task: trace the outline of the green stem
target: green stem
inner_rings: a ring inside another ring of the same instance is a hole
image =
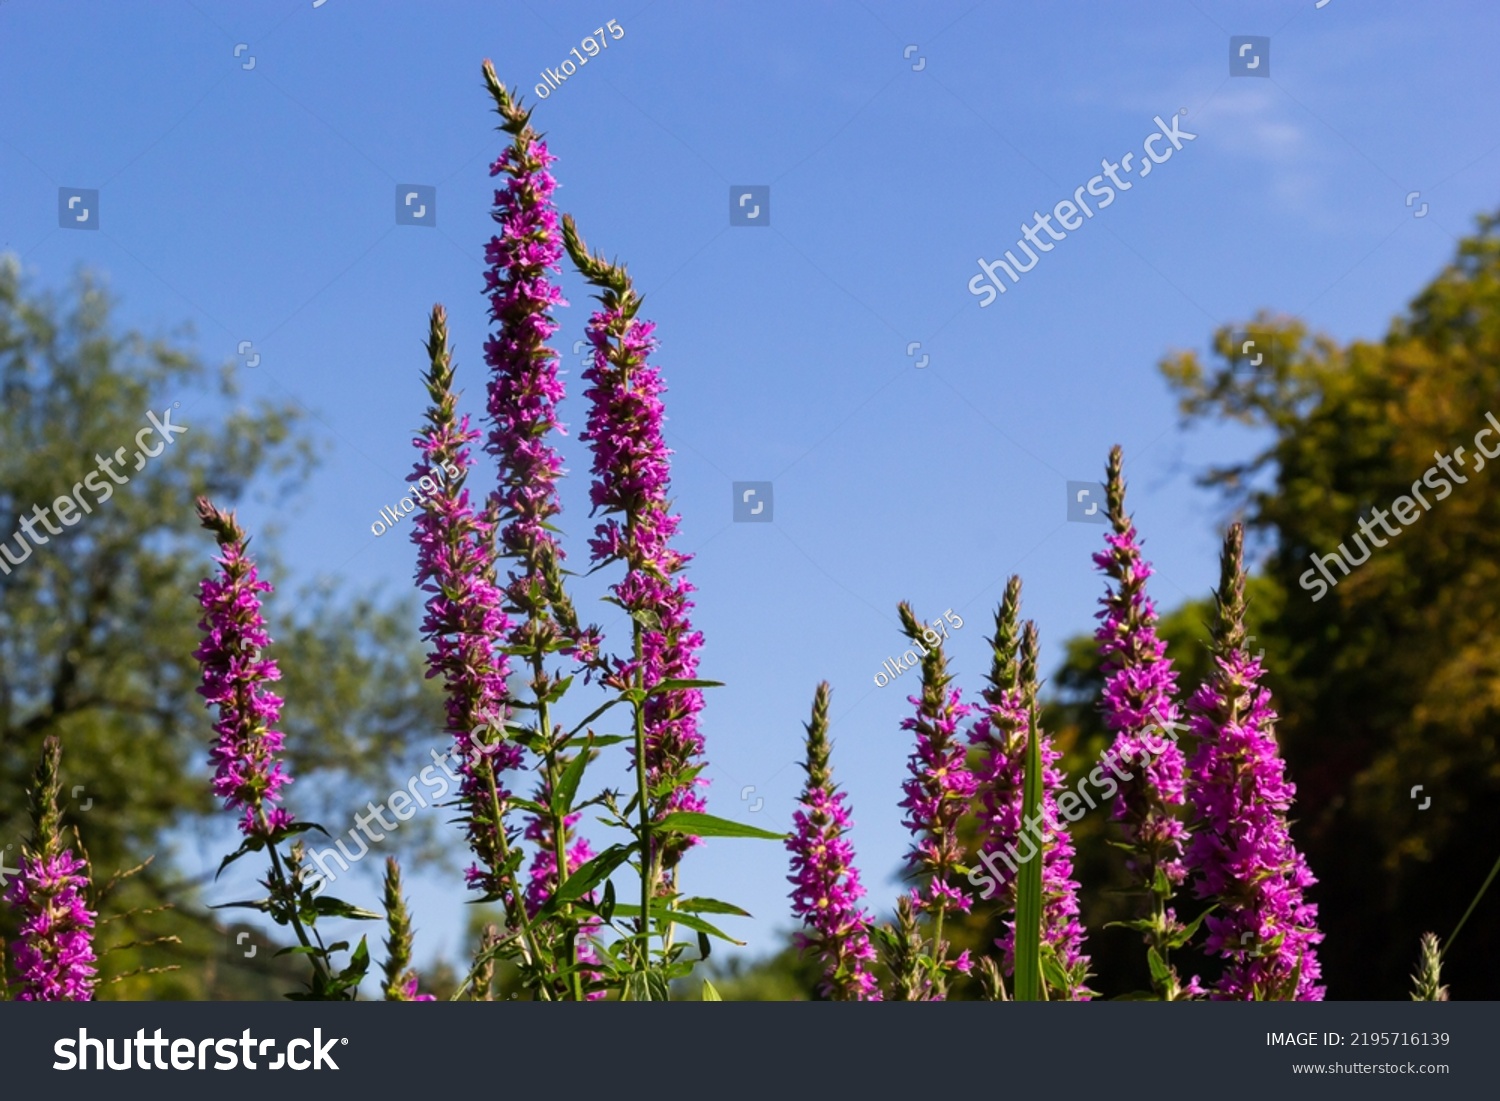
[[[648,791],[644,699],[633,700],[635,762],[637,777],[641,878],[640,901],[641,970],[648,970],[650,962],[650,920],[651,902],[658,873],[658,866],[651,835],[651,809]],[[644,626],[632,616],[633,651],[636,670],[633,687],[645,692],[645,677],[643,654]],[[633,568],[638,557],[637,534],[639,518],[635,509],[626,509],[626,572]],[[622,387],[628,389],[630,382],[630,359],[621,341],[615,343],[613,363],[619,368]]]
[[[537,698],[539,735],[546,749],[547,787],[549,796],[548,815],[550,821],[556,872],[556,888],[559,892],[568,879],[566,808],[559,813],[552,804],[560,777],[546,694],[542,653],[538,651],[532,658],[534,677],[533,683]],[[576,963],[576,938],[570,930],[565,939],[565,966],[569,972],[568,984],[575,1001],[583,1001],[582,977],[573,969]],[[572,907],[570,903],[565,903],[561,911],[563,925],[571,930]]]
[[[942,966],[945,954],[945,949],[942,937],[945,917],[946,905],[940,902],[935,915],[933,938],[933,957],[937,966],[935,978],[945,998],[947,987],[946,981],[942,974]]]
[[[641,961],[643,971],[649,968],[650,948],[650,907],[656,871],[656,864],[651,843],[651,809],[648,797],[647,768],[647,754],[643,700],[633,701],[635,756],[641,854],[641,899],[640,903]],[[634,652],[637,669],[635,686],[644,688],[643,647],[643,626],[637,621],[633,621]],[[627,541],[633,545],[635,523],[632,516],[627,522]]]
[[[503,880],[510,893],[518,926],[533,960],[539,964],[543,957],[527,912],[524,898],[518,880],[512,870]],[[501,816],[500,800],[492,763],[487,761],[485,777],[492,808],[494,827],[499,846],[500,863],[502,867],[508,863],[509,846]],[[537,988],[547,1001],[553,1000],[550,990],[544,983]]]
[[[314,948],[301,921],[295,894],[290,888],[275,843],[268,842],[267,847],[272,868],[272,888],[274,893],[280,896],[282,904],[286,907],[290,923],[301,946],[310,949]],[[314,951],[309,954],[320,987],[326,987],[329,976],[325,966],[326,948],[321,957]],[[263,830],[268,829],[263,808],[257,808],[259,822]]]
[[[1453,932],[1443,946],[1442,950],[1444,957],[1450,951],[1454,941],[1500,871],[1500,857],[1494,864],[1483,884]]]

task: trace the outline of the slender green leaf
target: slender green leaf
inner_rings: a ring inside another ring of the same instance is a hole
[[[507,809],[522,810],[538,816],[545,817],[549,810],[541,804],[531,800],[516,798],[510,798],[506,800]],[[459,818],[451,821],[466,822],[465,818]]]
[[[242,901],[210,906],[211,909],[232,908],[247,908],[269,913],[273,901],[268,898],[256,901]]]
[[[730,903],[708,898],[691,897],[679,900],[674,904],[676,910],[700,913],[710,913],[749,917],[753,916],[748,912]]]
[[[783,840],[787,836],[700,812],[677,811],[652,824],[652,832],[663,833],[670,832],[707,837],[733,837],[772,840]]]
[[[223,859],[215,875],[216,880],[225,868],[242,857],[252,852],[260,851],[264,848],[265,840],[262,836],[247,838],[236,851],[230,854]]]
[[[283,839],[301,834],[310,830],[316,830],[331,838],[331,836],[323,826],[314,822],[298,822],[282,828],[276,834],[277,840]]]
[[[633,735],[588,735],[588,743],[591,747],[596,749],[627,742],[633,741]],[[572,735],[560,744],[560,748],[572,748],[576,742],[576,735]]]
[[[1170,979],[1170,970],[1166,962],[1155,947],[1151,945],[1148,949],[1148,963],[1153,982],[1161,988],[1165,988],[1168,984]]]
[[[1495,862],[1479,890],[1455,928],[1448,938],[1443,942],[1442,955],[1446,956],[1460,932],[1500,872],[1500,858]]]
[[[380,920],[382,915],[356,906],[343,900],[325,896],[319,896],[313,900],[313,910],[319,916],[341,917],[359,920]]]
[[[552,685],[547,694],[546,699],[547,703],[554,703],[558,701],[563,697],[573,681],[573,676],[569,676],[563,678]]]
[[[737,945],[744,943],[726,934],[715,926],[693,914],[678,910],[653,907],[651,914],[651,922],[654,930],[662,929],[669,924],[679,925],[699,933],[715,936]],[[613,916],[623,920],[634,919],[640,917],[640,907],[634,904],[620,903],[614,907]]]
[[[718,937],[736,945],[741,945],[745,943],[730,936],[708,922],[694,915],[675,910],[664,910],[659,914],[653,909],[653,920],[659,916],[661,921],[678,924],[700,933]]]
[[[590,744],[581,749],[572,759],[564,771],[552,796],[552,813],[558,817],[565,817],[569,810],[591,755],[592,738]]]
[[[1042,928],[1042,871],[1041,842],[1039,838],[1036,855],[1022,865],[1017,878],[1015,941],[1015,1001],[1038,1001],[1042,999],[1040,952]],[[1040,756],[1040,727],[1038,709],[1032,699],[1025,759],[1025,769],[1021,823],[1038,822],[1042,800],[1042,768]]]
[[[649,694],[653,695],[671,691],[717,687],[724,686],[724,682],[696,679],[669,679],[656,684],[650,689]]]
[[[709,980],[705,979],[702,982],[702,995],[701,1000],[707,1002],[709,1001],[716,1002],[722,1001],[720,994]]]
[[[1157,922],[1153,919],[1145,918],[1126,921],[1105,922],[1104,928],[1125,928],[1144,933],[1153,933],[1157,927]]]
[[[555,911],[557,904],[574,900],[590,891],[628,859],[637,847],[632,844],[611,846],[581,866],[553,896],[543,908],[543,912],[549,913]]]
[[[1068,974],[1056,959],[1054,955],[1049,952],[1043,954],[1040,959],[1040,963],[1043,977],[1048,986],[1062,995],[1068,990],[1070,983]]]
[[[1186,945],[1197,932],[1204,920],[1216,907],[1211,905],[1201,913],[1189,924],[1168,939],[1167,946],[1173,949],[1180,948]]]
[[[350,964],[341,972],[338,982],[348,985],[357,985],[358,980],[364,976],[370,964],[370,958],[366,938],[362,937],[358,945],[351,954]]]

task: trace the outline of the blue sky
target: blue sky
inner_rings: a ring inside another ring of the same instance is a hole
[[[1088,560],[1104,529],[1065,519],[1066,482],[1098,479],[1110,445],[1124,445],[1132,506],[1159,573],[1154,594],[1165,607],[1210,591],[1224,512],[1192,479],[1207,463],[1250,453],[1256,438],[1224,427],[1184,433],[1155,364],[1172,349],[1206,348],[1215,329],[1273,308],[1341,341],[1374,337],[1446,260],[1476,214],[1496,206],[1495,11],[1482,0],[1416,7],[1396,2],[1160,3],[600,3],[172,2],[133,4],[0,2],[0,240],[42,285],[62,285],[80,264],[106,272],[126,324],[162,333],[190,320],[195,350],[212,363],[238,360],[246,394],[303,402],[327,446],[325,464],[286,508],[242,502],[251,530],[275,526],[294,581],[335,573],[357,589],[408,589],[415,555],[404,531],[372,538],[370,524],[401,493],[422,411],[421,345],[431,304],[446,304],[467,410],[482,413],[483,245],[491,233],[489,164],[503,148],[479,74],[484,57],[528,99],[558,161],[559,199],[593,247],[627,261],[659,330],[683,549],[694,552],[703,675],[725,681],[705,710],[712,812],[784,829],[800,786],[801,729],[819,679],[834,684],[835,769],[856,810],[855,842],[875,909],[889,909],[906,840],[897,806],[909,742],[899,727],[914,674],[878,689],[873,676],[897,649],[896,602],[908,598],[929,621],[950,608],[965,621],[948,646],[958,683],[972,697],[986,668],[986,628],[1007,576],[1020,571],[1051,670],[1067,637],[1089,630],[1101,585]],[[1173,114],[1195,138],[1042,255],[1036,266],[986,308],[967,289],[979,262],[1015,248],[1021,229],[1141,143]],[[686,885],[753,910],[733,931],[763,952],[788,925],[785,852],[771,843],[718,841],[688,859]],[[420,954],[455,950],[466,910],[454,878],[415,876]],[[569,271],[557,340],[575,396],[588,293]],[[610,18],[625,32],[538,104],[532,87]],[[565,520],[577,562],[585,555],[587,454],[570,441]],[[773,481],[773,522],[733,523],[732,482]],[[98,189],[97,232],[58,228],[59,188]],[[1230,77],[1231,35],[1269,36],[1268,77]],[[436,227],[395,224],[397,187],[436,187]],[[745,184],[770,186],[769,225],[730,226],[731,194]],[[564,420],[580,427],[584,408],[571,394]],[[185,870],[216,855],[184,848]]]

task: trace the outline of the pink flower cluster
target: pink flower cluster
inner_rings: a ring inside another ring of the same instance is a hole
[[[510,626],[494,579],[493,521],[475,512],[463,482],[472,463],[467,445],[480,435],[469,428],[468,417],[457,418],[446,351],[446,320],[440,308],[434,311],[431,344],[435,366],[427,384],[434,399],[427,429],[416,441],[424,460],[415,465],[418,472],[435,462],[455,465],[461,476],[443,484],[414,524],[413,539],[417,547],[416,582],[427,595],[422,635],[434,645],[428,654],[429,676],[443,678],[448,730],[459,758],[461,796],[468,838],[479,861],[466,872],[469,883],[493,896],[504,890],[495,873],[505,844],[499,814],[510,795],[500,776],[521,766],[525,756],[517,744],[488,732],[503,729],[508,716],[507,687],[508,661],[495,642]]]
[[[87,908],[84,898],[89,883],[86,864],[67,849],[56,854],[22,858],[19,876],[13,877],[5,897],[21,916],[18,939],[13,946],[14,961],[20,980],[19,1001],[92,1001],[96,975],[92,936],[95,913]]]
[[[795,934],[798,949],[815,951],[824,964],[824,977],[818,990],[823,997],[839,1000],[881,1001],[881,990],[871,968],[877,956],[869,935],[870,917],[858,904],[865,893],[854,860],[854,848],[846,835],[854,825],[843,794],[833,784],[830,760],[831,747],[827,737],[829,690],[826,682],[819,686],[806,738],[806,785],[793,817],[794,829],[785,843],[791,855],[792,911],[808,931]]]
[[[696,678],[702,635],[691,627],[692,584],[679,575],[691,558],[671,547],[681,517],[668,511],[669,455],[662,435],[664,386],[658,370],[647,361],[655,346],[653,323],[636,319],[633,308],[615,304],[592,314],[586,333],[595,355],[583,377],[594,385],[585,393],[591,402],[586,429],[581,435],[593,449],[591,498],[595,509],[607,512],[590,543],[594,563],[623,559],[627,575],[611,588],[615,599],[643,627],[640,654],[615,659],[609,682],[622,688],[638,683],[649,689],[667,680]],[[697,688],[654,693],[644,702],[647,785],[670,790],[656,806],[659,813],[704,810],[705,802],[697,790],[708,783],[700,776],[703,739],[696,723],[704,698]],[[662,859],[669,868],[697,838],[670,841]]]
[[[796,933],[797,947],[814,950],[825,963],[825,978],[819,991],[826,997],[840,997],[846,1000],[881,1000],[880,988],[870,968],[877,956],[868,934],[870,918],[857,904],[866,892],[860,883],[853,846],[844,835],[853,824],[842,793],[823,786],[807,790],[793,816],[793,832],[786,844],[791,853],[792,911],[813,933]]]
[[[499,536],[506,553],[521,559],[526,568],[512,577],[512,603],[523,605],[530,599],[527,587],[537,578],[543,547],[561,559],[563,552],[545,523],[560,511],[555,483],[563,471],[561,456],[547,440],[551,432],[565,433],[557,418],[557,406],[566,393],[558,374],[557,355],[546,343],[560,327],[548,311],[567,303],[546,273],[558,270],[562,252],[558,216],[551,200],[556,184],[546,167],[557,160],[526,126],[490,169],[491,176],[506,174],[505,188],[495,190],[492,216],[502,229],[486,246],[486,292],[490,300],[490,319],[500,326],[485,343],[485,361],[492,370],[488,388],[488,413],[493,423],[485,450],[497,459],[502,480],[493,497],[507,521]]]
[[[950,881],[953,871],[965,858],[956,829],[978,787],[975,776],[966,766],[966,749],[954,733],[973,708],[960,702],[960,691],[941,685],[935,693],[908,697],[918,712],[902,721],[902,729],[916,732],[915,746],[908,760],[909,775],[901,787],[905,796],[900,805],[907,813],[902,824],[916,836],[906,858],[909,872],[929,876],[925,891],[919,885],[911,894],[917,912],[968,913],[970,897]]]
[[[1212,996],[1217,1000],[1289,998],[1322,1001],[1321,970],[1314,947],[1324,939],[1316,927],[1317,907],[1304,900],[1303,892],[1317,882],[1291,840],[1287,817],[1295,796],[1295,786],[1286,776],[1273,731],[1276,715],[1270,706],[1270,693],[1258,684],[1263,672],[1258,659],[1238,650],[1215,658],[1215,672],[1190,700],[1190,730],[1200,741],[1191,768],[1194,833],[1186,855],[1195,872],[1194,887],[1198,897],[1219,900],[1222,906],[1208,917],[1205,951],[1226,957],[1228,962]]]
[[[1112,814],[1124,824],[1126,840],[1137,852],[1127,863],[1133,873],[1149,881],[1159,867],[1174,887],[1186,876],[1181,854],[1186,831],[1173,809],[1184,804],[1184,754],[1172,739],[1163,742],[1163,732],[1175,729],[1180,713],[1175,697],[1178,678],[1166,653],[1166,643],[1155,632],[1157,613],[1144,585],[1154,571],[1140,554],[1133,523],[1124,532],[1105,535],[1106,549],[1094,554],[1094,562],[1116,585],[1100,602],[1103,606],[1095,616],[1103,621],[1097,631],[1105,678],[1102,701],[1104,725],[1116,737],[1111,751],[1116,759],[1145,762],[1130,779],[1122,781]]]
[[[293,823],[292,814],[274,805],[283,786],[291,781],[276,756],[283,748],[284,735],[273,727],[281,717],[282,700],[264,686],[281,677],[275,661],[261,655],[272,641],[266,631],[258,593],[271,591],[271,585],[258,579],[255,564],[246,552],[244,534],[231,515],[219,512],[204,499],[198,505],[200,517],[216,534],[221,550],[219,578],[202,580],[199,601],[205,613],[198,626],[206,635],[193,656],[202,665],[203,683],[196,691],[220,711],[214,729],[219,737],[209,756],[215,767],[214,792],[225,800],[226,809],[241,809],[240,829],[246,836],[273,837]]]

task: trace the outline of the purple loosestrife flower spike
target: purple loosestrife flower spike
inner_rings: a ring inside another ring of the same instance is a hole
[[[647,361],[655,346],[654,323],[636,318],[641,302],[623,266],[605,262],[589,252],[569,215],[564,217],[564,243],[579,272],[602,291],[586,332],[595,354],[583,377],[592,384],[585,438],[593,451],[591,498],[595,511],[606,514],[591,540],[592,562],[624,561],[627,575],[612,587],[613,598],[630,614],[636,625],[636,652],[628,658],[615,658],[606,682],[616,689],[652,688],[670,679],[696,679],[702,635],[693,629],[689,616],[693,586],[679,575],[691,559],[670,546],[681,518],[669,510],[670,454],[662,435],[665,387],[658,369]],[[644,703],[645,777],[653,820],[678,811],[701,812],[706,805],[701,795],[704,741],[697,724],[704,698],[698,689],[680,689],[651,693]],[[698,838],[674,834],[668,835],[650,861],[673,882],[675,865]]]
[[[1190,730],[1197,739],[1188,792],[1193,833],[1186,853],[1197,897],[1216,901],[1218,910],[1208,916],[1205,950],[1228,961],[1212,995],[1215,1000],[1323,1000],[1316,946],[1323,938],[1316,925],[1317,907],[1304,901],[1304,891],[1317,882],[1291,840],[1287,814],[1296,796],[1276,743],[1270,692],[1259,685],[1264,669],[1246,650],[1242,525],[1235,523],[1225,537],[1213,640],[1213,670],[1189,702]]]
[[[816,690],[810,723],[806,727],[806,782],[794,819],[794,829],[785,844],[791,854],[792,912],[812,932],[795,935],[799,949],[813,949],[824,964],[824,978],[818,991],[824,998],[841,1001],[880,1001],[882,993],[870,968],[877,957],[869,936],[870,917],[857,903],[865,893],[855,864],[853,847],[845,835],[854,826],[843,795],[833,783],[830,759],[831,747],[827,736],[830,687],[825,681]]]
[[[15,997],[20,1001],[92,1001],[96,978],[92,933],[96,913],[88,909],[85,901],[90,885],[88,864],[63,843],[59,806],[61,742],[53,735],[44,738],[43,749],[30,794],[32,825],[31,842],[23,847],[18,875],[11,878],[4,897],[13,906],[19,919],[19,937],[11,946],[19,983]]]
[[[232,513],[219,510],[206,498],[198,498],[197,512],[203,527],[214,534],[221,551],[219,576],[201,581],[199,602],[205,613],[199,624],[206,638],[193,655],[202,667],[203,683],[198,689],[209,705],[218,707],[219,719],[213,727],[219,737],[209,757],[215,767],[214,792],[225,800],[226,810],[242,810],[239,829],[247,836],[276,841],[293,822],[292,814],[274,805],[283,786],[291,781],[276,758],[283,748],[283,733],[273,728],[281,717],[282,700],[264,685],[281,677],[276,662],[262,655],[270,644],[258,594],[271,591],[271,585],[258,579],[255,564],[246,551],[248,539]]]
[[[502,230],[486,245],[486,293],[490,301],[489,319],[500,327],[485,342],[485,360],[491,371],[486,402],[492,426],[484,449],[497,460],[500,481],[491,499],[503,524],[498,534],[502,553],[520,564],[511,571],[507,594],[513,609],[527,621],[513,630],[513,644],[544,645],[559,638],[589,673],[596,668],[598,628],[581,629],[561,582],[564,553],[548,524],[561,511],[556,481],[564,473],[561,454],[549,443],[550,434],[567,435],[558,418],[558,406],[565,396],[556,351],[546,344],[559,328],[550,310],[567,304],[547,273],[559,271],[563,247],[559,217],[552,199],[556,184],[548,168],[556,159],[529,123],[530,112],[521,108],[486,60],[483,67],[485,82],[512,142],[490,168],[491,176],[507,176],[504,188],[495,190],[492,217]],[[546,614],[550,605],[557,622]]]
[[[547,554],[563,557],[554,537],[543,525],[560,511],[556,483],[563,471],[561,455],[547,441],[552,432],[564,434],[556,412],[565,392],[559,377],[557,353],[545,343],[559,328],[549,311],[566,303],[558,287],[549,281],[548,271],[558,271],[562,248],[558,216],[551,199],[556,185],[547,167],[556,160],[529,124],[529,113],[518,106],[486,60],[484,78],[512,142],[490,168],[490,176],[506,175],[505,187],[495,191],[492,217],[502,230],[487,243],[486,293],[490,301],[490,319],[500,327],[485,343],[485,360],[492,371],[488,387],[488,413],[493,423],[485,449],[498,460],[501,480],[493,498],[506,522],[499,539],[505,553],[519,559],[524,569],[512,579],[524,591],[512,594],[527,602],[524,586],[541,584],[541,558]]]
[[[426,594],[423,637],[434,645],[428,654],[428,677],[442,677],[446,698],[447,729],[459,757],[460,799],[470,845],[479,862],[468,870],[469,883],[492,897],[506,898],[514,880],[503,873],[509,846],[503,817],[511,794],[500,777],[524,763],[522,748],[502,736],[509,713],[506,682],[507,660],[494,641],[510,627],[495,580],[494,517],[474,512],[464,482],[471,465],[468,445],[480,435],[457,415],[444,309],[433,307],[428,344],[430,368],[425,380],[431,402],[425,432],[413,441],[422,453],[419,471],[437,463],[456,476],[442,484],[414,522],[412,537],[417,546],[416,582]],[[514,913],[521,900],[512,898],[506,903]],[[485,730],[493,731],[493,741],[485,740]]]
[[[1185,800],[1184,753],[1176,741],[1180,718],[1176,674],[1165,643],[1156,633],[1157,613],[1145,587],[1154,570],[1141,554],[1136,528],[1126,511],[1121,447],[1113,447],[1106,468],[1107,503],[1112,532],[1105,535],[1106,548],[1094,554],[1094,562],[1111,582],[1095,617],[1102,621],[1095,635],[1103,661],[1104,684],[1101,706],[1105,728],[1114,736],[1110,759],[1135,764],[1120,782],[1113,811],[1131,851],[1126,865],[1138,889],[1151,897],[1152,912],[1141,929],[1149,951],[1156,953],[1165,967],[1153,969],[1155,993],[1169,1001],[1202,993],[1195,977],[1184,987],[1169,961],[1169,946],[1185,931],[1169,902],[1187,874],[1182,857],[1187,834],[1180,815]]]
[[[1017,869],[1041,850],[1043,870],[1042,942],[1070,979],[1066,989],[1059,992],[1069,1000],[1088,1000],[1092,993],[1085,988],[1089,959],[1081,951],[1085,933],[1079,920],[1078,885],[1072,876],[1074,847],[1057,809],[1058,794],[1066,788],[1066,778],[1056,766],[1061,756],[1044,730],[1036,730],[1043,770],[1041,820],[1033,830],[1022,824],[1026,751],[1032,732],[1032,702],[1037,692],[1037,640],[1034,625],[1020,623],[1021,578],[1012,575],[996,613],[991,666],[981,714],[967,740],[980,750],[975,769],[981,813],[980,845],[990,859],[981,859],[996,881],[995,888],[1003,912],[1011,914],[1005,934],[995,942],[1002,949],[1005,975],[1014,973],[1014,916]]]
[[[909,778],[902,784],[905,797],[900,805],[907,813],[902,823],[916,838],[906,858],[908,874],[919,878],[911,895],[914,911],[934,916],[933,954],[940,970],[957,970],[967,973],[970,964],[966,953],[952,962],[943,960],[947,945],[942,940],[942,927],[946,913],[968,913],[971,898],[955,884],[957,869],[965,860],[958,838],[958,824],[976,790],[976,778],[966,766],[966,751],[956,735],[957,727],[973,708],[961,702],[959,689],[951,688],[940,636],[917,619],[908,603],[897,605],[901,626],[921,654],[921,695],[909,697],[917,714],[902,721],[902,729],[914,731],[916,742],[908,762]],[[933,987],[934,1001],[946,996],[941,979]]]
[[[487,59],[483,67],[486,84],[511,143],[489,169],[492,176],[506,176],[505,187],[495,190],[492,217],[501,230],[487,245],[486,293],[490,301],[489,319],[498,325],[485,344],[485,358],[490,370],[487,411],[492,424],[485,450],[497,460],[499,479],[490,506],[501,521],[500,553],[513,562],[505,589],[506,611],[516,618],[505,644],[531,667],[530,687],[537,712],[538,751],[544,756],[544,782],[550,791],[568,765],[556,748],[549,707],[560,679],[546,671],[546,655],[556,649],[574,654],[588,678],[597,668],[598,628],[581,629],[562,582],[564,553],[549,523],[561,512],[556,482],[563,472],[562,458],[549,439],[566,434],[556,410],[565,395],[555,350],[546,344],[559,327],[549,311],[567,303],[547,275],[558,271],[563,249],[558,215],[552,200],[556,184],[547,167],[556,160],[529,124],[529,115],[510,94]],[[534,866],[527,906],[536,915],[535,889],[549,878],[555,891],[560,867],[563,879],[592,854],[586,841],[570,846],[569,833],[578,816],[560,818],[550,813],[529,815],[526,836],[550,847]],[[585,853],[577,862],[567,853]]]

